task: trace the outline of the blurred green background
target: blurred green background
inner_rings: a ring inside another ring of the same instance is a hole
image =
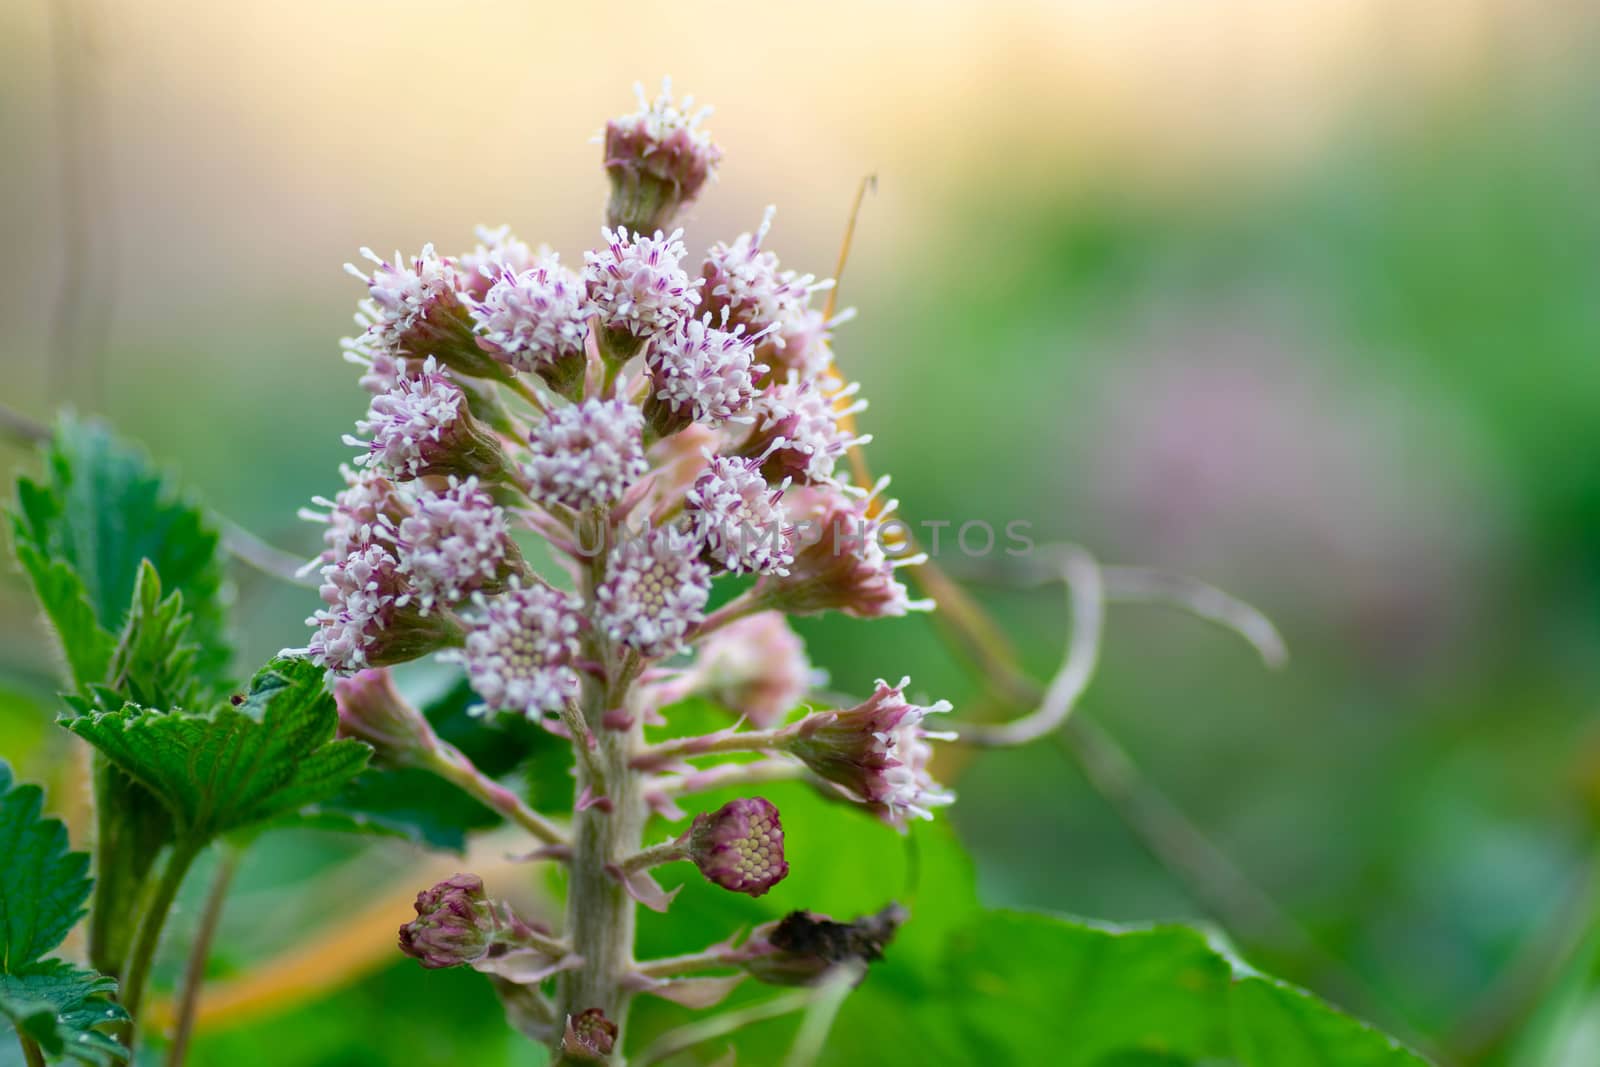
[[[1114,610],[1103,668],[1083,708],[1284,917],[1232,933],[1248,956],[1456,1062],[1600,1063],[1600,1001],[1588,993],[1600,784],[1600,84],[1600,22],[1582,4],[1459,2],[896,4],[761,11],[540,11],[516,5],[215,5],[26,0],[0,9],[1,374],[5,404],[45,419],[59,403],[106,415],[222,513],[296,554],[316,544],[294,508],[336,485],[341,435],[364,402],[336,348],[358,292],[338,267],[359,246],[469,248],[473,224],[506,222],[575,262],[595,235],[603,191],[591,134],[662,69],[708,102],[729,163],[688,224],[692,248],[752,227],[768,200],[781,206],[771,244],[791,267],[829,274],[854,184],[876,172],[842,293],[861,318],[839,331],[835,355],[869,400],[870,457],[912,520],[1030,522],[1036,540],[1074,539],[1108,562],[1159,565],[1217,583],[1268,611],[1290,641],[1290,668],[1272,675],[1233,637],[1156,609]],[[960,799],[950,818],[975,860],[982,899],[1111,919],[1230,918],[1160,861],[1056,745],[950,762]],[[378,953],[311,1004],[245,1013],[203,1035],[197,1064],[530,1064],[483,982]],[[307,930],[408,888],[416,857],[386,845],[353,867],[351,842],[307,834],[272,837],[248,858],[225,923],[218,973],[239,972]],[[27,776],[61,782],[73,756],[53,728],[51,649],[18,575],[0,577],[0,748]],[[846,692],[909,673],[918,691],[970,703],[983,689],[921,618],[870,625],[829,618],[801,623],[815,659]],[[301,640],[306,593],[239,570],[236,612],[246,666]],[[973,586],[1042,678],[1055,668],[1067,626],[1060,595]],[[5,481],[35,462],[27,448],[0,443]],[[993,567],[946,551],[948,570],[982,579]]]

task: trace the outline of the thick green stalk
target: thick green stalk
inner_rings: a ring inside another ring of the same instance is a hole
[[[152,965],[161,935],[188,870],[203,848],[202,843],[181,841],[174,846],[154,892],[145,907],[123,981],[122,1002],[130,1017],[129,1022],[123,1024],[121,1036],[125,1044],[132,1046]]]

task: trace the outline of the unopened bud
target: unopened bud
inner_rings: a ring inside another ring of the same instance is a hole
[[[712,813],[698,815],[685,835],[689,856],[706,878],[722,888],[756,897],[762,896],[787,875],[788,865],[784,858],[783,835],[778,809],[767,800],[758,797],[734,800]]]
[[[613,1051],[619,1028],[598,1008],[589,1008],[567,1018],[562,1044],[562,1051],[574,1058],[604,1063]]]
[[[339,678],[334,684],[334,695],[339,717],[338,736],[363,741],[372,746],[378,762],[392,766],[417,765],[437,746],[437,737],[423,715],[400,696],[387,669],[366,669],[348,677]]]

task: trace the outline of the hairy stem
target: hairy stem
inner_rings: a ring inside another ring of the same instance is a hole
[[[224,847],[205,902],[199,926],[192,942],[185,970],[174,1035],[167,1059],[168,1067],[181,1067],[185,1061],[194,1026],[199,1000],[211,947],[221,919],[227,894],[243,855],[243,850],[235,847]]]
[[[657,1038],[639,1057],[636,1067],[644,1067],[663,1062],[698,1045],[717,1039],[747,1026],[807,1008],[817,996],[813,990],[804,989],[724,1012],[690,1023]]]
[[[688,858],[687,846],[675,840],[671,840],[645,848],[626,858],[620,865],[624,871],[631,872],[678,861]]]
[[[123,983],[122,1002],[130,1017],[127,1023],[122,1024],[120,1036],[125,1044],[132,1046],[152,965],[162,932],[187,872],[202,848],[198,842],[180,840],[173,848],[154,892],[147,904],[139,922],[137,937],[131,952]]]
[[[733,786],[746,786],[801,779],[808,774],[806,767],[798,761],[782,758],[743,763],[725,763],[699,771],[662,777],[653,780],[649,788],[651,794],[666,797],[688,795]]]
[[[627,730],[606,728],[601,721],[608,709],[628,702],[627,686],[590,680],[585,684],[584,713],[597,739],[595,768],[579,761],[577,789],[606,797],[610,804],[590,806],[575,816],[566,922],[567,939],[585,965],[562,975],[559,988],[561,1016],[570,1016],[597,1007],[620,1029],[616,1047],[621,1050],[631,994],[626,987],[633,968],[636,905],[623,886],[608,870],[640,851],[647,813],[640,774],[630,767],[632,753],[642,742],[642,715],[633,714]],[[594,769],[598,769],[603,780],[592,780]],[[623,1063],[620,1051],[613,1063]]]
[[[441,742],[427,763],[427,768],[495,811],[500,813],[542,842],[553,845],[565,844],[566,836],[556,824],[531,808],[514,793],[486,776],[453,746]]]

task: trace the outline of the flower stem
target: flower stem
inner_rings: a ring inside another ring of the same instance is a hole
[[[748,763],[725,763],[700,771],[656,778],[648,789],[653,794],[664,796],[679,796],[710,791],[731,786],[743,786],[801,779],[808,773],[803,764],[789,759],[769,759]]]
[[[793,733],[791,727],[770,730],[736,731],[731,730],[711,735],[674,739],[643,748],[633,761],[635,768],[650,768],[663,766],[679,759],[718,754],[744,752],[761,752],[781,748]]]
[[[235,847],[224,847],[206,899],[199,927],[192,943],[183,979],[182,991],[174,1035],[167,1057],[168,1067],[183,1067],[195,1022],[195,1018],[211,946],[219,925],[228,891],[243,855],[243,850]]]
[[[147,904],[139,922],[137,937],[130,956],[123,983],[122,1003],[131,1018],[119,1028],[123,1043],[132,1047],[150,972],[163,929],[189,868],[204,846],[196,841],[180,840],[174,846],[154,892]]]
[[[668,863],[677,862],[687,858],[687,846],[676,840],[670,840],[659,844],[645,848],[624,859],[619,866],[626,872],[633,872]]]
[[[664,978],[735,965],[738,961],[738,952],[722,945],[695,953],[669,957],[664,957],[639,963],[636,968],[639,974],[653,978]]]
[[[427,768],[492,809],[503,815],[546,844],[558,845],[566,843],[566,836],[557,825],[531,808],[515,794],[486,776],[463,754],[451,745],[441,742],[426,763]]]
[[[25,1062],[28,1067],[46,1067],[46,1061],[37,1043],[19,1030],[17,1034]]]

